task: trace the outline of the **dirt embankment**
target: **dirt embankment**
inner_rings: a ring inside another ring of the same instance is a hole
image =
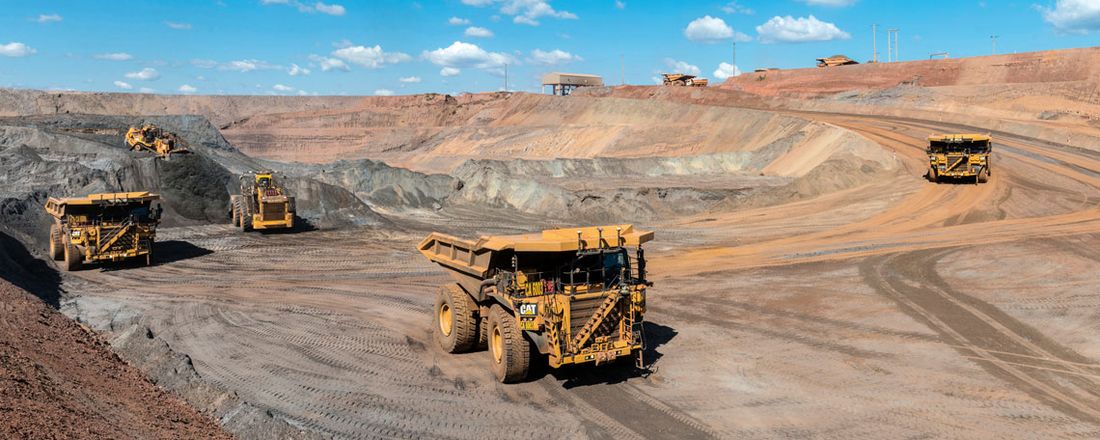
[[[179,398],[151,384],[141,372],[120,359],[102,339],[6,280],[0,279],[0,438],[212,438],[231,438],[214,420],[194,410]]]
[[[1066,82],[1095,80],[1100,73],[1100,48],[1090,48],[1035,52],[993,56],[855,65],[826,68],[815,68],[746,73],[726,80],[719,88],[742,91],[765,96],[817,96],[861,89],[882,89],[907,84],[927,87]]]

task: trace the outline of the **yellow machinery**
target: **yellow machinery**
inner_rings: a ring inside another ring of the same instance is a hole
[[[634,355],[639,366],[644,366],[642,355],[644,347],[643,317],[646,307],[646,274],[644,254],[641,245],[654,237],[653,232],[635,230],[631,225],[548,230],[528,235],[482,237],[474,242],[439,233],[432,233],[417,247],[425,257],[449,270],[455,282],[440,287],[433,312],[433,331],[441,348],[453,354],[487,346],[492,370],[500,381],[507,383],[522,380],[529,370],[531,346],[548,357],[549,366],[556,368],[568,364],[603,363]]]
[[[992,139],[990,135],[972,134],[938,134],[928,137],[929,145],[927,152],[929,163],[928,178],[933,182],[939,182],[945,178],[966,179],[973,178],[976,183],[986,183],[991,175],[991,161]]]
[[[240,195],[230,195],[232,225],[239,227],[242,231],[257,230],[286,229],[294,227],[294,198],[289,195],[284,187],[278,184],[275,178],[274,172],[267,171],[249,173],[241,177]]]
[[[94,194],[78,198],[48,198],[44,209],[55,219],[50,230],[49,254],[52,259],[64,261],[63,269],[67,271],[77,270],[84,262],[120,261],[124,259],[144,257],[147,265],[153,265],[153,243],[162,208],[158,205],[154,208],[152,202],[159,200],[159,195],[144,192]]]
[[[704,87],[708,86],[708,80],[703,78],[698,78],[692,75],[677,73],[666,74],[662,74],[663,78],[663,85],[668,86],[681,86]]]
[[[817,58],[817,67],[821,68],[860,64],[857,62],[844,55],[835,55],[830,57],[822,58]]]
[[[147,124],[139,128],[137,127],[131,127],[125,135],[125,141],[132,151],[150,151],[165,159],[169,158],[171,154],[189,153],[189,151],[184,147],[181,139],[173,133],[164,130],[152,124]]]

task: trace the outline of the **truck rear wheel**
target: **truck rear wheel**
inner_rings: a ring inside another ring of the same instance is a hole
[[[56,261],[61,260],[64,256],[64,245],[62,241],[60,225],[55,224],[51,224],[49,242],[49,254],[50,258]]]
[[[252,216],[247,207],[247,204],[240,199],[238,199],[237,208],[238,208],[239,226],[242,231],[247,232],[252,229]]]
[[[986,166],[979,174],[977,178],[979,184],[980,183],[987,183],[990,175],[988,166],[987,168]]]
[[[498,305],[494,305],[489,313],[488,334],[488,342],[491,368],[498,379],[503,383],[512,383],[520,381],[527,376],[530,364],[530,344],[519,329],[515,319],[511,314]]]
[[[231,197],[231,225],[234,227],[239,227],[240,223],[240,216],[237,202],[235,197]]]
[[[474,316],[475,302],[456,284],[448,284],[440,287],[434,309],[434,334],[442,349],[450,353],[459,353],[469,351],[475,344],[477,337],[477,322]]]
[[[83,256],[77,247],[77,246],[70,244],[65,244],[64,251],[64,260],[63,269],[66,271],[74,271],[79,269],[83,261]]]

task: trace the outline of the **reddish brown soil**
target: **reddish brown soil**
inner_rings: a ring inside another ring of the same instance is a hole
[[[142,373],[119,359],[103,340],[26,292],[0,279],[0,438],[141,438],[232,438],[211,419],[197,412],[175,396],[167,393],[148,381]]]

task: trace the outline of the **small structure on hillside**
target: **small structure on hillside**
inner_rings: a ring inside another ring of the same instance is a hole
[[[604,85],[601,77],[597,75],[553,72],[543,75],[542,80],[543,91],[547,86],[551,86],[553,95],[567,96],[574,90],[580,87],[600,86]]]

